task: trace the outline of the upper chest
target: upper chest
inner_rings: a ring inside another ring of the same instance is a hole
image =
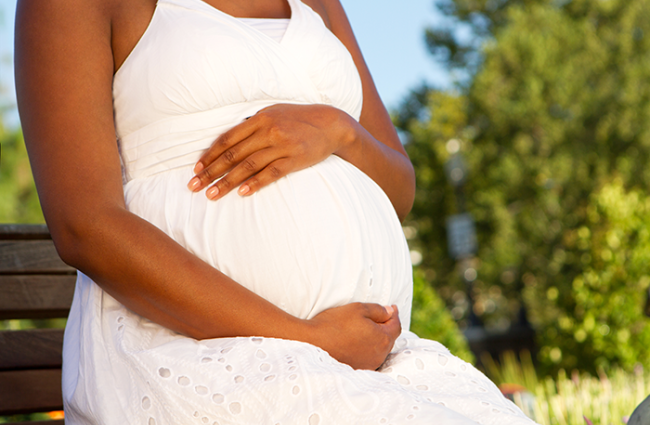
[[[112,5],[109,12],[111,16],[111,43],[114,61],[114,71],[118,70],[142,37],[152,19],[156,6],[157,0],[113,0]],[[291,9],[287,0],[252,0],[244,1],[222,0],[202,0],[209,5],[229,15],[236,17],[261,18],[289,18],[291,14]],[[321,0],[302,0],[321,16],[326,26],[330,26],[326,9]]]
[[[343,44],[325,25],[320,15],[300,0],[291,0],[292,15],[285,32],[279,40],[269,36],[241,19],[230,15],[201,0],[158,0],[154,15],[143,36],[115,74],[113,80],[113,93],[115,116],[118,133],[123,136],[153,123],[181,116],[192,117],[207,111],[219,111],[220,115],[234,105],[257,105],[278,103],[331,104],[355,117],[360,113],[362,99],[360,78],[351,55]]]

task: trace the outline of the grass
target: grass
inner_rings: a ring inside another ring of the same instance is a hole
[[[557,377],[537,377],[530,354],[525,352],[518,358],[512,353],[504,354],[498,366],[489,356],[482,359],[487,375],[498,384],[508,383],[522,385],[532,394],[516,393],[513,400],[527,415],[542,425],[586,425],[585,416],[595,425],[624,425],[633,411],[650,393],[650,374],[639,365],[631,373],[618,368],[600,372],[597,377],[575,371],[569,375],[561,370]]]

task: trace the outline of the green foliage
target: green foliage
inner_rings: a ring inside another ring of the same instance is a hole
[[[22,319],[0,320],[0,331],[7,330],[16,330],[39,329],[64,329],[68,319],[63,318],[59,318],[57,319]]]
[[[452,293],[450,288],[438,283],[451,281],[460,284],[454,272],[454,263],[447,253],[446,244],[445,217],[454,212],[454,195],[452,189],[447,185],[444,173],[444,163],[449,156],[445,148],[446,141],[459,133],[466,124],[465,106],[462,98],[446,93],[430,91],[424,96],[415,92],[412,98],[413,103],[423,110],[418,116],[413,116],[403,109],[402,114],[396,118],[398,125],[407,132],[409,139],[406,149],[414,165],[416,176],[416,189],[415,202],[409,218],[405,224],[417,230],[417,237],[410,241],[411,247],[420,251],[423,255],[422,267],[427,279],[432,283],[445,299],[449,299]]]
[[[0,424],[5,423],[25,422],[34,421],[44,421],[42,422],[51,421],[53,418],[47,413],[35,413],[33,414],[22,414],[7,416],[0,416]],[[60,415],[58,418],[60,419]]]
[[[462,137],[461,149],[472,171],[479,167],[483,152],[474,148],[471,142],[474,136],[472,127],[468,127],[467,98],[461,95],[430,90],[426,97],[416,91],[410,101],[421,102],[421,109],[427,113],[414,114],[404,110],[395,119],[397,125],[408,133],[406,148],[416,170],[416,197],[412,211],[405,224],[416,230],[417,234],[410,242],[411,246],[423,254],[421,269],[450,308],[455,319],[459,320],[467,316],[469,306],[463,283],[447,250],[446,217],[458,212],[456,195],[445,177],[444,165],[450,156],[446,149],[446,142],[453,137]],[[517,316],[520,304],[514,292],[517,288],[512,268],[519,258],[516,245],[512,244],[514,225],[507,208],[503,203],[503,193],[486,181],[484,188],[478,195],[470,189],[469,207],[476,205],[476,197],[488,206],[480,209],[470,207],[479,227],[480,260],[473,266],[480,269],[479,279],[474,282],[474,297],[479,314],[490,328],[504,328]],[[470,177],[470,183],[479,177],[474,172]],[[503,170],[506,174],[515,170]],[[461,320],[461,327],[466,324]]]
[[[546,285],[531,284],[526,287],[525,296],[528,305],[532,306],[532,319],[544,327],[540,337],[543,347],[540,353],[542,361],[559,363],[572,367],[608,368],[614,363],[630,370],[637,364],[650,364],[650,322],[643,314],[645,300],[642,294],[646,293],[650,284],[650,271],[647,266],[650,262],[650,198],[637,191],[626,192],[618,179],[593,195],[587,212],[589,224],[563,233],[565,250],[561,257],[572,256],[579,260],[581,270],[572,280],[558,279]]]
[[[449,313],[443,301],[438,296],[425,279],[423,273],[416,269],[414,273],[414,285],[413,308],[411,323],[411,330],[420,337],[435,340],[440,342],[444,345],[455,355],[469,362],[473,362],[474,358],[467,344],[466,340],[460,331],[457,325]]]
[[[614,363],[630,370],[636,360],[649,364],[648,321],[641,312],[650,280],[644,267],[650,254],[647,233],[650,222],[646,198],[650,183],[650,23],[650,2],[643,0],[519,1],[445,0],[440,3],[447,14],[470,26],[475,37],[482,37],[480,45],[473,44],[468,52],[480,56],[480,61],[456,61],[470,71],[470,82],[457,94],[423,89],[413,94],[395,120],[408,139],[407,148],[416,168],[418,189],[415,206],[407,224],[418,232],[411,245],[423,253],[422,268],[458,319],[467,315],[464,290],[446,250],[445,217],[455,212],[457,198],[444,177],[445,142],[458,137],[470,174],[465,188],[467,208],[476,219],[479,242],[478,279],[475,286],[476,311],[489,326],[499,327],[513,320],[523,294],[542,347],[538,361],[548,370],[579,367],[593,372],[599,367]],[[438,39],[428,38],[432,50],[445,48]]]
[[[33,179],[22,134],[19,130],[9,131],[0,123],[0,223],[44,223],[44,220]]]

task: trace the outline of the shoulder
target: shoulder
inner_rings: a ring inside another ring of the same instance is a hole
[[[37,0],[18,0],[17,5],[17,25],[22,26],[31,26],[36,27],[41,20],[46,21],[53,25],[57,24],[66,26],[61,29],[67,29],[73,27],[95,27],[110,23],[110,12],[116,0],[109,0],[105,1],[97,0],[61,0],[44,2]]]
[[[347,19],[343,8],[339,0],[302,0],[305,4],[309,6],[321,16],[326,26],[333,31],[336,27],[347,24]]]
[[[157,0],[59,0],[52,2],[44,2],[37,0],[17,0],[18,11],[22,10],[27,13],[42,14],[52,14],[52,18],[62,18],[67,17],[72,20],[82,23],[89,17],[93,20],[87,23],[95,24],[99,23],[95,19],[105,20],[109,21],[125,13],[132,13],[146,4],[150,5],[155,4]],[[62,14],[68,11],[73,11],[76,13],[71,16]]]
[[[103,1],[99,0],[61,0],[51,1],[29,0],[19,0],[17,4],[16,19],[16,53],[30,52],[43,49],[45,51],[53,47],[61,47],[62,51],[56,53],[63,53],[67,50],[74,51],[87,40],[110,40],[111,28],[111,6],[114,0]]]
[[[110,6],[113,0],[62,0],[51,1],[29,0],[19,0],[17,4],[15,38],[16,72],[19,77],[25,72],[30,71],[30,75],[41,77],[45,75],[60,74],[76,71],[74,59],[84,53],[85,59],[99,57],[109,60],[103,53],[107,47],[110,52],[111,18]]]
[[[18,0],[16,20],[16,31],[21,35],[20,40],[27,41],[31,39],[45,47],[60,42],[71,50],[80,51],[80,44],[90,44],[99,49],[107,48],[115,53],[115,62],[118,66],[139,38],[151,19],[157,0],[59,0],[53,1],[31,0]],[[17,48],[24,47],[18,44]]]

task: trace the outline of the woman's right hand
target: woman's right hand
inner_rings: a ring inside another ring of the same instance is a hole
[[[366,303],[352,303],[343,306],[331,308],[320,313],[308,322],[311,328],[310,334],[305,340],[325,350],[338,361],[349,365],[356,369],[377,370],[385,360],[401,332],[401,326],[396,305],[384,307],[378,304]]]

